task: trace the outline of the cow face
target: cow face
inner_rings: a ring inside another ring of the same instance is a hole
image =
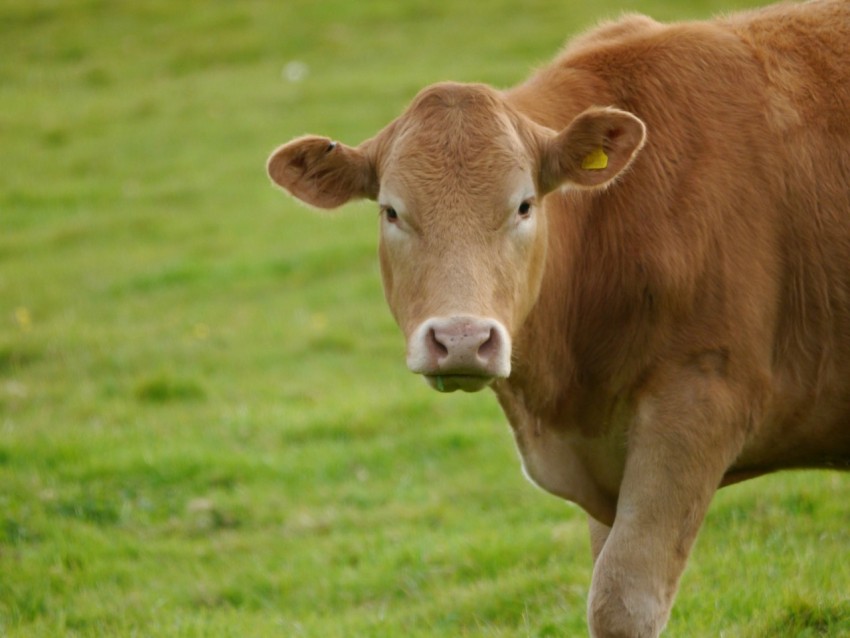
[[[407,339],[407,365],[440,391],[478,391],[497,379],[511,375],[511,341],[535,304],[545,270],[548,239],[543,197],[558,187],[599,188],[610,184],[630,163],[645,139],[644,125],[632,114],[609,108],[589,108],[560,133],[538,126],[509,106],[498,92],[482,85],[439,84],[423,90],[404,114],[373,138],[354,148],[319,137],[301,137],[277,149],[267,163],[272,180],[308,204],[331,209],[357,197],[377,200],[381,214],[380,260],[385,293],[391,310]]]

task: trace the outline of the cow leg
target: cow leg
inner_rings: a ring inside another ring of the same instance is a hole
[[[693,380],[680,394],[668,390],[642,401],[629,438],[629,448],[614,523],[596,561],[588,604],[589,624],[593,638],[655,638],[664,629],[688,555],[711,499],[728,467],[740,451],[744,431],[734,399],[725,384],[717,380],[703,385]]]
[[[588,522],[589,526],[591,550],[594,563],[596,562],[610,533],[611,528],[598,521],[591,516],[588,516]]]

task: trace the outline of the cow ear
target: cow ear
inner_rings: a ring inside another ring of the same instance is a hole
[[[378,192],[378,179],[372,162],[365,152],[359,148],[352,148],[324,137],[306,136],[294,140],[276,149],[267,160],[267,171],[273,181],[307,204],[326,209],[335,208],[353,199],[376,199]]]
[[[540,189],[542,193],[547,193],[566,183],[586,188],[606,187],[627,169],[645,142],[646,128],[643,122],[633,114],[613,108],[592,107],[582,113],[563,131],[546,141],[543,146],[540,169]]]

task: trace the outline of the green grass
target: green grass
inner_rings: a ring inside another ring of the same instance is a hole
[[[585,3],[503,0],[485,4],[438,1],[141,2],[4,0],[0,8],[0,577],[0,636],[583,636],[585,602],[591,569],[583,514],[534,489],[522,479],[508,428],[490,395],[440,397],[404,369],[402,340],[383,304],[375,256],[376,214],[370,205],[354,205],[336,215],[312,215],[271,188],[263,170],[268,151],[293,136],[313,131],[355,143],[381,128],[424,84],[446,78],[510,85],[552,56],[568,35],[620,10],[642,10],[667,20],[732,9],[736,2],[616,1]],[[850,636],[850,480],[844,475],[798,472],[725,489],[717,498],[685,575],[669,636]]]

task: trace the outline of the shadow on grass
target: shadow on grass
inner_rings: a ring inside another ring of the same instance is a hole
[[[194,381],[185,379],[176,379],[166,375],[157,375],[140,381],[136,386],[134,394],[137,400],[148,403],[165,403],[179,401],[193,401],[205,399],[206,394],[202,387]]]
[[[814,604],[804,601],[798,600],[789,604],[784,612],[773,619],[769,620],[755,631],[751,636],[780,636],[792,638],[805,638],[850,636],[850,601],[826,604]]]
[[[37,349],[33,347],[24,346],[17,344],[0,344],[0,375],[9,375],[18,373],[25,367],[38,361],[42,358],[42,353]]]

